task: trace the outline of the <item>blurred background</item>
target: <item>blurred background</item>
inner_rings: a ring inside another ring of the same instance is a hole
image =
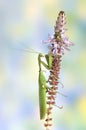
[[[38,54],[22,51],[22,48],[29,51],[31,47],[32,48],[37,51],[45,54],[48,50],[46,45],[40,42],[43,40],[47,40],[49,32],[53,36],[55,22],[57,18],[57,15],[61,9],[62,10],[65,11],[67,22],[66,26],[68,29],[67,34],[69,38],[75,45],[72,47],[70,52],[66,52],[62,59],[61,71],[60,76],[60,82],[64,84],[64,89],[61,88],[61,85],[59,85],[59,91],[69,96],[66,98],[60,95],[57,95],[57,102],[56,100],[57,105],[61,105],[65,106],[61,110],[55,107],[54,106],[53,113],[53,125],[51,130],[86,130],[86,0],[27,0],[0,0],[0,130],[44,130],[43,123],[39,118],[38,90],[38,67],[37,58]]]

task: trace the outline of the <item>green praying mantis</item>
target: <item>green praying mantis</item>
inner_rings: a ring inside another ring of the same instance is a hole
[[[51,89],[47,84],[48,81],[45,76],[42,69],[42,66],[46,68],[44,69],[50,70],[52,66],[52,58],[53,60],[52,56],[53,57],[51,53],[43,55],[42,53],[38,52],[35,51],[34,49],[30,48],[28,49],[30,50],[22,49],[18,49],[18,50],[27,52],[32,53],[37,53],[38,54],[38,60],[39,72],[38,77],[39,91],[39,105],[40,119],[41,120],[45,119],[47,107],[45,106],[47,106],[46,103],[46,91],[49,89]],[[67,96],[57,91],[57,93],[58,93],[66,97]],[[45,58],[45,62],[41,59],[44,58]],[[56,105],[54,105],[60,108],[63,108],[61,107],[60,107]]]
[[[42,53],[41,52],[38,56],[38,60],[39,70],[39,77],[38,75],[39,83],[39,104],[40,114],[40,118],[41,120],[45,118],[46,112],[46,91],[48,88],[47,83],[46,85],[47,81],[44,74],[43,73],[43,69],[42,71],[41,65],[43,65],[46,69],[50,70],[52,66],[52,55],[51,54],[47,55],[45,55],[45,57],[47,64],[41,60],[42,58],[43,57],[44,57]]]
[[[38,59],[39,73],[38,77],[39,91],[39,106],[40,116],[40,120],[44,119],[46,114],[46,92],[48,88],[49,90],[49,87],[47,85],[47,81],[42,69],[42,65],[43,66],[48,70],[50,70],[52,66],[52,54],[48,54],[44,55],[42,53],[38,52],[36,52],[34,49],[30,48],[28,49],[30,50],[22,49],[18,49],[18,50],[27,52],[32,53],[37,53],[38,54]],[[45,58],[46,62],[46,64],[43,60],[42,62],[42,58]]]

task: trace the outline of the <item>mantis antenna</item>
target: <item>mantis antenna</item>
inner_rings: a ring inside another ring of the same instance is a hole
[[[24,49],[16,48],[12,48],[10,49],[21,51],[31,53],[35,53],[39,54],[41,52],[36,51],[36,50],[29,47],[25,44],[23,43],[21,43],[22,47],[26,48]]]

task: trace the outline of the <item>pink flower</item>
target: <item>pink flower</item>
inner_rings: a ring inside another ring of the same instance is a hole
[[[67,29],[65,27],[66,22],[65,17],[65,13],[62,11],[61,10],[58,16],[56,21],[56,25],[54,27],[54,32],[55,32],[54,36],[50,36],[50,34],[48,34],[48,40],[47,41],[43,41],[43,43],[48,43],[49,45],[48,44],[49,48],[49,52],[53,54],[54,55],[58,55],[56,54],[63,55],[65,52],[65,50],[70,50],[69,47],[75,45],[73,43],[69,41],[67,36],[65,36],[65,32]]]

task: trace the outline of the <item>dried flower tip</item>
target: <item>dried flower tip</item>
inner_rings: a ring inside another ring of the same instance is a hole
[[[57,18],[55,28],[54,26],[54,31],[56,32],[60,32],[58,31],[64,32],[65,30],[64,26],[66,23],[65,15],[64,11],[60,11],[60,12]]]

